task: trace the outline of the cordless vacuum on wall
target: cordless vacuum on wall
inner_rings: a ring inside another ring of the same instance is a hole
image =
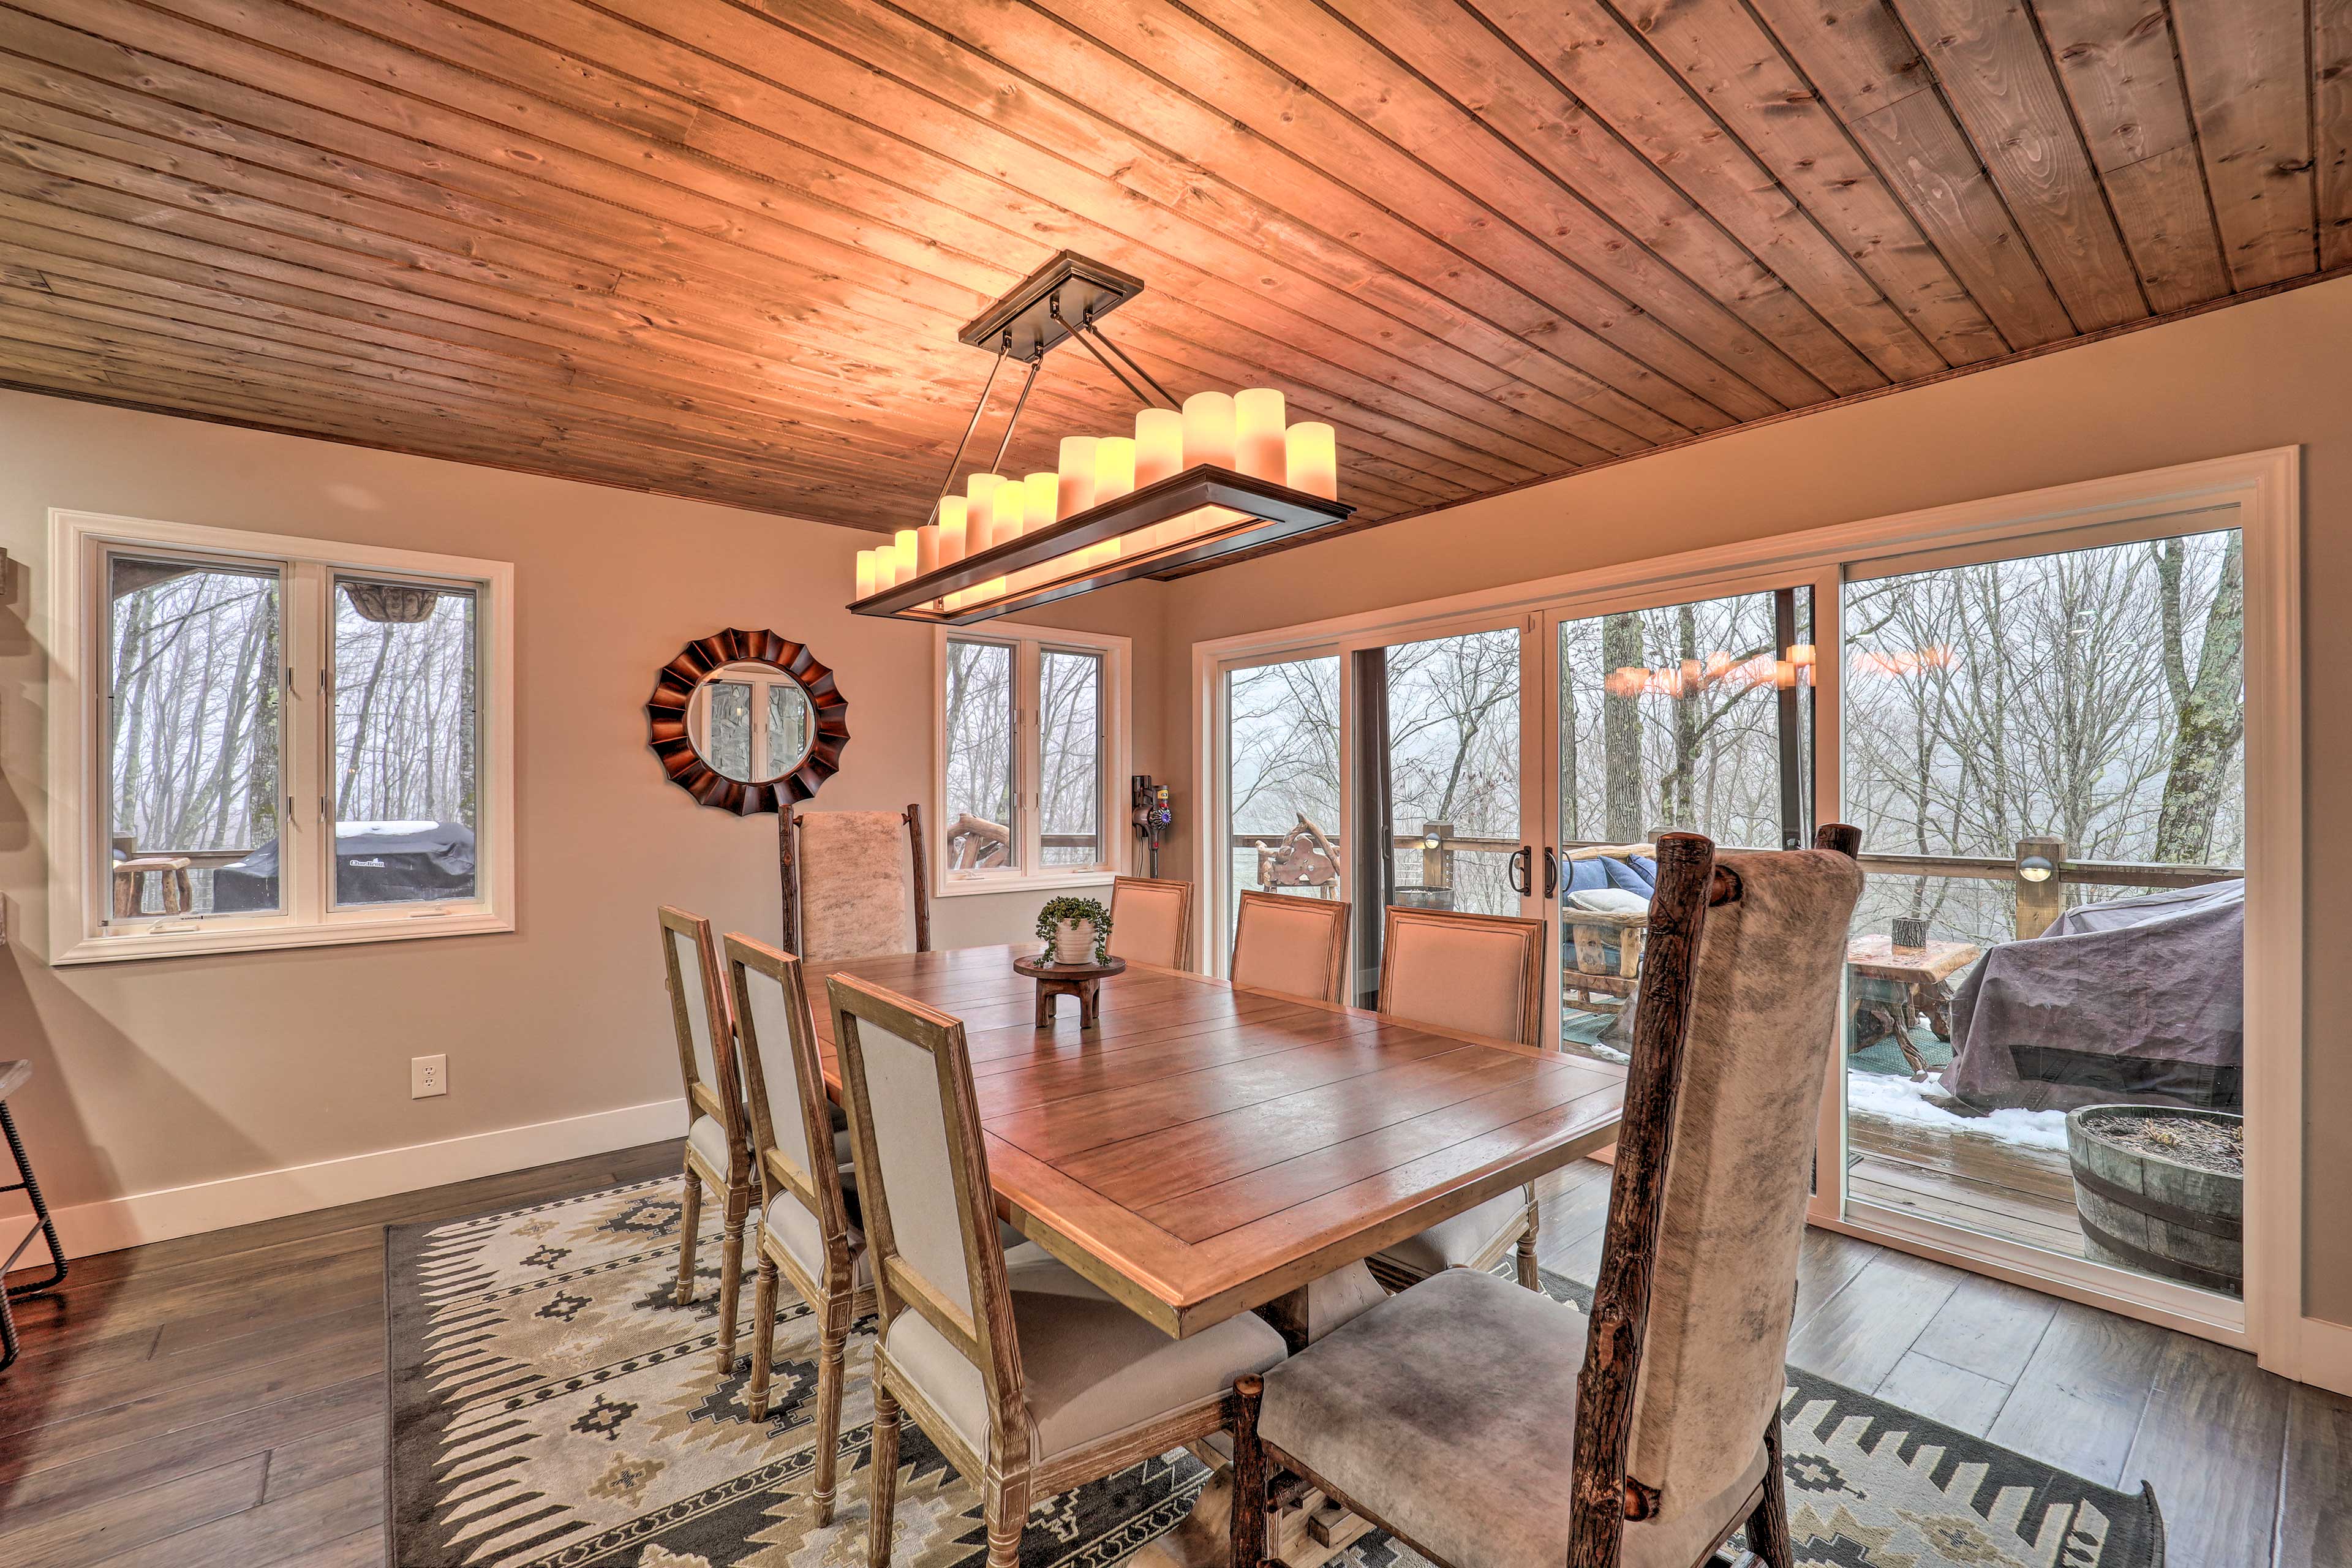
[[[1160,852],[1173,820],[1170,789],[1165,785],[1155,785],[1149,775],[1131,775],[1131,818],[1138,835],[1148,846],[1150,878],[1158,879]]]

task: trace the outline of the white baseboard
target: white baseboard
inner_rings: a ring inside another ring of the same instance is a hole
[[[54,1218],[68,1258],[76,1258],[292,1215],[682,1136],[687,1127],[686,1102],[680,1098],[94,1202],[54,1211]]]
[[[2295,1364],[2288,1373],[2296,1379],[2352,1398],[2352,1327],[2305,1316],[2297,1323]]]

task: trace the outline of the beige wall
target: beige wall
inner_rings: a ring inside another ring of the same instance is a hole
[[[2328,975],[2352,952],[2352,908],[2336,891],[2352,883],[2352,821],[2342,780],[2352,776],[2352,715],[2339,674],[2352,666],[2352,279],[2340,279],[2173,324],[1717,439],[1181,582],[1171,588],[1162,700],[1170,771],[1196,795],[1188,714],[1190,647],[1193,642],[1776,534],[2290,444],[2303,445],[2307,874],[2306,953],[2314,976]],[[2321,1134],[2307,1140],[2306,1307],[2315,1315],[2352,1323],[2352,1230],[2340,1216],[2352,1187],[2352,1140]],[[2306,1052],[2307,1121],[2321,1130],[2352,1119],[2352,1051],[2344,1014],[2323,984],[2313,990]]]
[[[775,627],[833,663],[850,704],[852,739],[818,808],[893,807],[930,795],[932,633],[845,614],[854,552],[873,538],[827,525],[51,399],[0,392],[0,546],[10,557],[0,612],[0,868],[9,943],[0,953],[0,1058],[30,1057],[38,1075],[14,1105],[53,1204],[61,1207],[674,1099],[679,1094],[651,912],[668,900],[770,941],[779,934],[774,816],[742,819],[702,808],[667,783],[646,744],[643,706],[657,670],[687,640],[729,626]],[[45,769],[47,510],[52,506],[507,560],[516,564],[519,920],[515,933],[276,952],[48,968]],[[1138,692],[1155,692],[1161,589],[1142,587],[1090,596],[1043,619],[1136,637]],[[1024,933],[1042,893],[938,900],[940,945],[1004,940]],[[449,1094],[409,1100],[409,1058],[440,1050],[449,1055]],[[1156,718],[1135,739],[1138,768],[1156,767]]]

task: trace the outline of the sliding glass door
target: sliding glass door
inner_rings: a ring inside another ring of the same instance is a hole
[[[1845,1215],[2042,1272],[2085,1280],[2124,1270],[2134,1292],[2241,1294],[2246,812],[2242,539],[2227,512],[1984,551],[1897,557],[1848,568],[1843,587],[1843,815],[1863,829],[1871,882],[1852,930],[1843,1098]]]
[[[1810,841],[1811,796],[1812,623],[1810,588],[1792,586],[1668,604],[1554,612],[1548,619],[1553,666],[1547,725],[1554,738],[1546,784],[1552,805],[1541,873],[1547,911],[1556,926],[1561,1048],[1621,1062],[1625,1059],[1659,833],[1703,832],[1723,847],[1771,848]]]

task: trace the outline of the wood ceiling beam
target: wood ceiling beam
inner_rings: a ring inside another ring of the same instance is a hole
[[[2315,217],[2323,269],[2352,265],[2352,0],[2311,0],[2313,122],[2316,132]]]
[[[2314,270],[2318,264],[2309,37],[2303,0],[2170,0],[2173,23],[2226,259],[2236,289],[2244,289]]]
[[[1788,55],[1837,114],[2013,350],[2061,340],[2076,331],[1971,143],[1934,87],[1932,77],[1897,20],[1875,0],[1751,0]]]
[[[2230,287],[2167,12],[2139,0],[2039,0],[2033,10],[2094,167],[2097,170],[2152,308],[2167,312],[2227,294]]]

